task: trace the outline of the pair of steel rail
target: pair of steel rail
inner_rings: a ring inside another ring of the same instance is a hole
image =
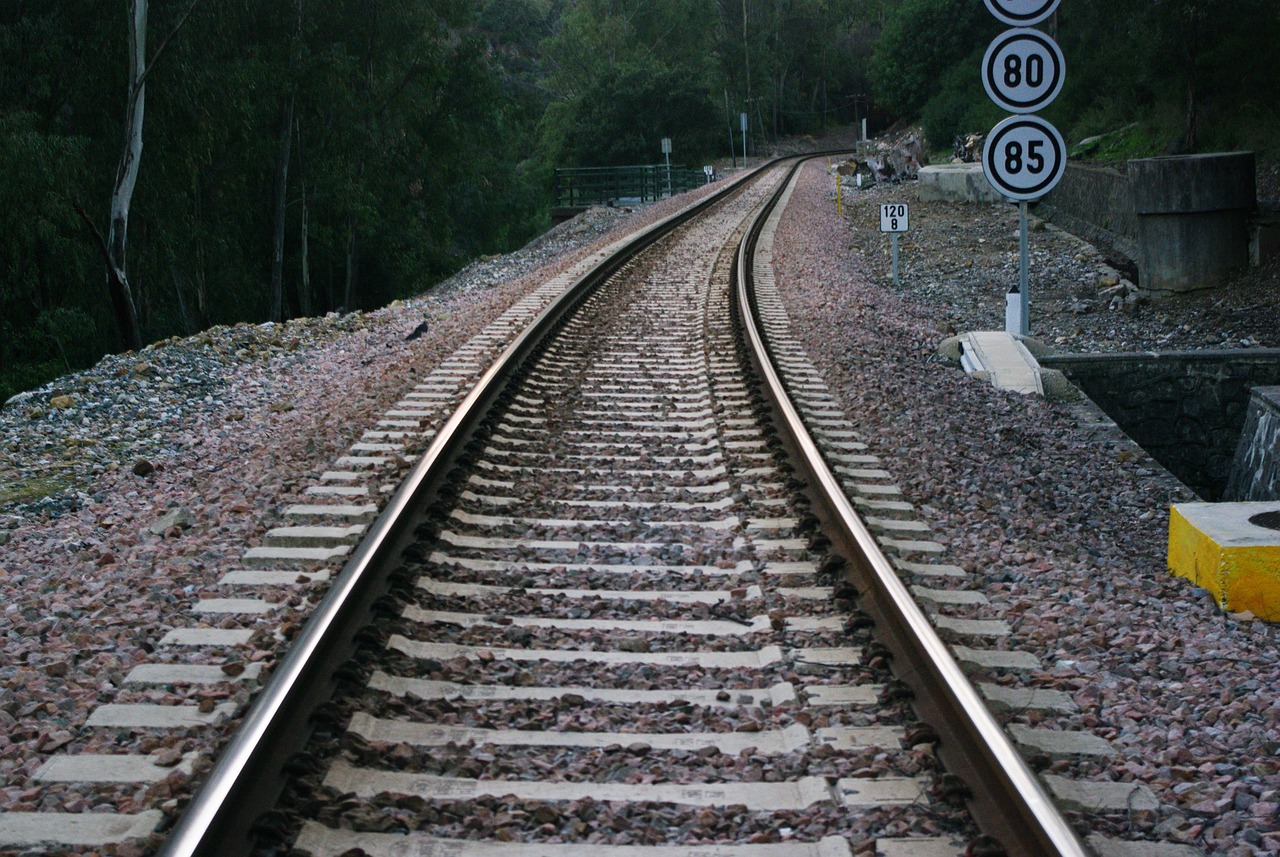
[[[334,673],[356,650],[356,636],[368,623],[396,557],[415,539],[414,530],[439,496],[446,477],[520,367],[587,296],[631,258],[773,165],[767,164],[730,182],[702,201],[639,232],[619,252],[601,262],[552,303],[503,352],[464,399],[388,503],[258,697],[207,779],[161,848],[160,857],[235,857],[252,852],[254,822],[285,788],[287,761],[307,743],[310,716],[331,697],[337,683]],[[824,152],[795,158],[789,173],[754,221],[738,251],[733,280],[737,305],[750,356],[794,465],[807,481],[811,500],[836,551],[847,560],[861,601],[893,655],[896,675],[914,692],[917,714],[939,734],[939,752],[949,770],[963,778],[970,791],[969,807],[981,829],[998,840],[1010,857],[1083,857],[1088,853],[1042,789],[915,602],[845,496],[803,424],[773,364],[768,343],[755,317],[751,273],[755,245],[768,217],[805,160],[837,153]]]

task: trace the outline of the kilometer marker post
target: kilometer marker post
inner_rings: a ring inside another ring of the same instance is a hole
[[[883,203],[880,207],[880,232],[890,234],[891,242],[892,270],[892,280],[895,285],[899,285],[899,235],[909,230],[909,209],[906,203]]]

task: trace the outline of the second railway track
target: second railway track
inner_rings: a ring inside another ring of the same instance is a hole
[[[901,683],[888,667],[902,640],[876,638],[892,623],[872,604],[874,620],[855,608],[863,583],[845,579],[841,554],[874,575],[876,562],[851,557],[850,537],[832,534],[832,510],[812,501],[814,483],[795,462],[799,444],[775,428],[775,405],[751,368],[754,333],[739,328],[734,267],[744,236],[789,174],[775,165],[622,264],[559,319],[555,338],[513,346],[501,388],[475,391],[433,445],[412,481],[390,505],[406,510],[398,523],[381,522],[334,589],[357,577],[385,581],[380,593],[326,619],[339,642],[306,635],[277,673],[293,690],[256,706],[247,729],[168,843],[166,854],[457,855],[724,855],[939,857],[961,854],[979,832],[963,807],[963,792],[934,756],[938,727],[916,723],[908,700],[932,681]],[[864,489],[864,502],[892,517],[891,489],[840,415],[811,407],[817,439]],[[1046,807],[1006,807],[1005,833],[1044,812],[1051,832],[1023,830],[1002,842],[1011,853],[1083,853]],[[822,402],[821,382],[803,376],[804,354],[774,342],[775,356],[801,399]],[[942,732],[970,783],[991,776],[960,744],[981,740],[984,725]],[[922,705],[945,722],[964,714],[953,700]],[[342,665],[303,666],[309,647]],[[264,796],[284,789],[280,806],[262,816]],[[1018,790],[1005,785],[986,797],[988,808]],[[311,724],[268,720],[268,707]],[[303,753],[288,743],[315,727]]]

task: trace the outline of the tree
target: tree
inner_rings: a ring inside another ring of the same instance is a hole
[[[671,136],[677,151],[699,157],[715,148],[721,129],[713,79],[715,55],[712,39],[713,6],[702,0],[662,0],[648,3],[637,0],[585,0],[565,10],[557,32],[542,44],[549,70],[548,83],[559,100],[544,117],[543,144],[550,157],[558,163],[578,165],[611,165],[654,162],[658,157],[661,137]]]
[[[985,45],[996,28],[994,21],[981,4],[963,0],[905,0],[886,19],[883,31],[874,52],[870,72],[874,96],[880,105],[904,117],[915,118],[929,100],[945,74],[971,54],[976,46]],[[978,71],[975,64],[973,72],[975,79]]]
[[[179,31],[202,0],[191,0],[178,22],[148,62],[146,44],[150,0],[129,0],[128,34],[129,64],[123,150],[118,163],[111,199],[107,233],[105,239],[97,231],[88,215],[80,211],[100,243],[107,269],[107,286],[117,329],[127,349],[141,349],[142,340],[137,311],[127,273],[127,236],[131,204],[137,183],[142,153],[146,84],[151,71],[173,37]]]

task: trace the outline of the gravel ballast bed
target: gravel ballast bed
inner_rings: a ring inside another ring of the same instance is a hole
[[[1059,725],[1090,730],[1113,743],[1119,754],[1091,772],[1094,778],[1146,784],[1162,802],[1158,814],[1119,823],[1110,835],[1191,843],[1214,855],[1280,854],[1280,705],[1280,651],[1275,627],[1225,617],[1207,594],[1166,571],[1167,505],[1193,495],[1170,496],[1169,483],[1075,427],[1067,407],[996,389],[932,358],[938,342],[953,329],[1001,329],[1008,278],[1016,278],[1016,211],[1008,206],[920,204],[909,187],[887,187],[846,198],[850,223],[836,215],[830,178],[820,164],[807,168],[778,233],[774,262],[792,326],[860,432],[948,549],[948,558],[973,574],[968,584],[992,600],[982,616],[1009,621],[1015,633],[1007,645],[1039,656],[1044,669],[1027,677],[1027,684],[1069,691],[1082,712]],[[1276,328],[1257,307],[1274,305],[1274,297],[1257,297],[1242,308],[1229,292],[1123,313],[1054,311],[1052,296],[1062,290],[1092,288],[1105,270],[1089,248],[1061,232],[1036,232],[1032,292],[1049,298],[1033,307],[1032,332],[1066,350],[1204,347],[1224,341],[1215,325],[1229,325],[1230,337],[1273,346]],[[873,229],[878,203],[905,199],[912,203],[912,224],[966,222],[966,230],[918,235],[903,249],[907,262],[901,288],[887,281],[886,239]],[[984,236],[999,247],[978,264],[966,264],[965,248]],[[1060,761],[1054,771],[1078,769]]]
[[[233,724],[180,732],[89,728],[85,718],[101,704],[142,701],[211,707],[228,702],[242,715],[258,684],[219,684],[148,688],[123,682],[133,667],[172,659],[156,649],[166,632],[199,624],[257,629],[256,636],[229,659],[271,666],[324,592],[324,586],[261,591],[278,609],[259,619],[242,616],[198,622],[190,610],[199,598],[233,595],[217,584],[226,572],[245,567],[241,555],[281,523],[284,505],[297,499],[414,384],[525,295],[621,235],[640,228],[716,189],[711,186],[638,211],[596,208],[510,255],[479,261],[427,294],[374,312],[213,329],[189,338],[166,340],[136,353],[108,356],[91,370],[67,376],[11,401],[0,411],[0,586],[5,655],[0,671],[0,800],[7,811],[132,812],[158,807],[173,815],[183,804]],[[81,752],[140,753],[172,767],[188,752],[200,755],[194,779],[178,770],[156,786],[40,785],[31,776],[55,755]],[[167,528],[155,527],[166,513],[183,510],[183,520]],[[425,318],[429,331],[412,341],[405,339]],[[209,662],[206,653],[191,651],[185,662]]]
[[[992,604],[981,616],[1009,620],[1016,636],[1006,645],[1037,653],[1046,668],[1028,683],[1069,691],[1082,710],[1062,725],[1095,730],[1120,749],[1101,775],[1149,785],[1164,803],[1159,814],[1110,833],[1191,842],[1216,855],[1279,854],[1279,661],[1275,629],[1223,618],[1207,595],[1164,571],[1165,506],[1173,497],[1136,462],[1089,442],[1061,406],[999,392],[929,358],[947,329],[999,328],[1008,276],[1016,276],[1016,218],[1009,208],[938,206],[955,223],[933,244],[918,233],[904,246],[904,288],[887,288],[887,242],[874,229],[875,203],[901,197],[903,188],[877,189],[848,201],[863,232],[852,232],[835,214],[829,176],[811,166],[783,222],[774,258],[793,326],[872,448]],[[431,294],[372,313],[223,329],[105,360],[91,371],[66,377],[0,410],[0,484],[25,490],[0,496],[0,593],[4,598],[5,663],[0,666],[0,793],[8,809],[139,811],[156,805],[173,812],[192,788],[180,773],[151,788],[36,786],[30,776],[51,755],[95,749],[153,754],[171,765],[185,752],[209,753],[226,735],[226,727],[179,734],[86,730],[88,710],[119,697],[123,677],[136,664],[157,661],[153,645],[168,629],[192,625],[189,609],[279,519],[284,503],[310,484],[407,389],[501,312],[585,253],[609,226],[637,229],[706,190],[634,214],[596,211],[514,254],[477,263]],[[1182,309],[1139,307],[1135,315],[1079,309],[1105,272],[1088,246],[1052,229],[1034,236],[1035,266],[1062,272],[1061,313],[1033,303],[1033,332],[1064,351],[1217,347],[1234,342],[1277,346],[1277,300],[1230,290],[1184,303]],[[242,660],[272,663],[282,652],[279,623],[299,624],[321,591],[287,596],[290,609],[262,620]],[[250,687],[128,691],[170,701],[248,704]],[[196,523],[157,534],[146,532],[165,512],[185,508]],[[997,246],[991,259],[957,245],[984,236]],[[911,197],[914,227],[927,224],[930,208]],[[403,338],[426,316],[429,334],[406,346]],[[139,458],[155,470],[134,476]]]

